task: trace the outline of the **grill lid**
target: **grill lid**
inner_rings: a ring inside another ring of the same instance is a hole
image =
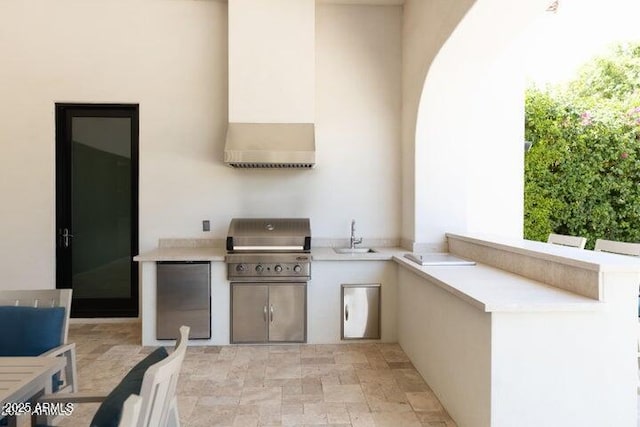
[[[284,251],[288,252],[305,251],[310,251],[311,239],[310,222],[308,218],[233,218],[230,224],[226,244],[228,251],[239,252],[264,252]]]

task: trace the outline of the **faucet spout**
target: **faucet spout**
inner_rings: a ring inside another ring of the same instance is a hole
[[[356,245],[362,243],[362,238],[356,238],[355,235],[355,219],[353,219],[351,223],[350,248],[354,249]]]

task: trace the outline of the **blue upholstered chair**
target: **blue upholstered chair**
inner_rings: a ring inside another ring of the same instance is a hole
[[[69,288],[64,290],[48,289],[46,290],[0,290],[0,356],[33,356],[66,357],[66,365],[64,371],[56,375],[52,385],[54,391],[69,392],[74,392],[78,390],[77,382],[75,344],[67,342],[72,292]]]

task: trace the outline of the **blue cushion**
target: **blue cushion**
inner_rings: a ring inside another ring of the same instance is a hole
[[[0,306],[0,356],[36,356],[62,344],[62,330],[65,317],[65,307],[42,308],[7,306]]]
[[[131,394],[140,394],[141,387],[144,375],[147,369],[152,365],[162,360],[168,356],[166,349],[163,346],[151,352],[147,357],[137,364],[109,394],[101,404],[96,412],[90,425],[92,427],[117,427],[119,422],[124,402]]]

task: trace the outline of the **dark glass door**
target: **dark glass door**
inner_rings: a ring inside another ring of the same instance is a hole
[[[73,297],[71,315],[75,317],[138,317],[138,268],[132,258],[138,251],[138,105],[56,104],[56,226],[57,232],[56,287],[73,289]]]

